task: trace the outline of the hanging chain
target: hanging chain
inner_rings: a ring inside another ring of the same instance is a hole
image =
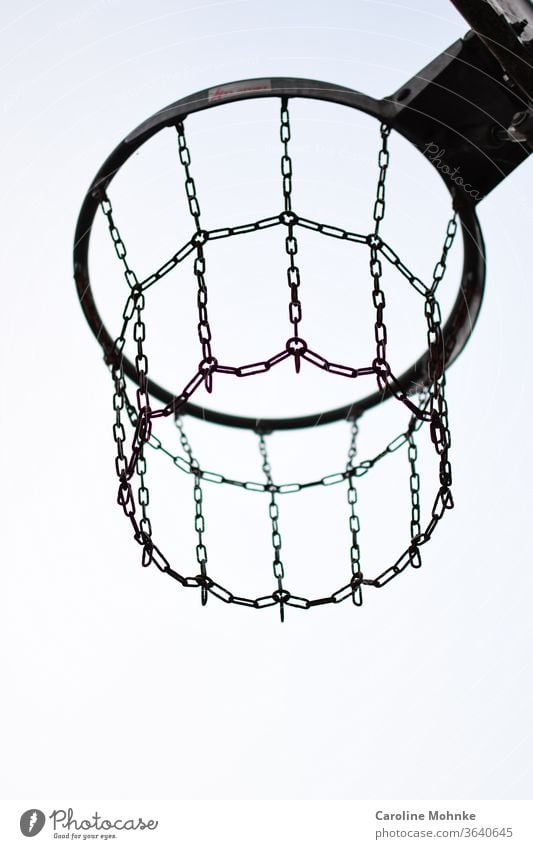
[[[127,258],[127,250],[118,229],[115,224],[113,214],[112,204],[105,192],[101,193],[100,205],[103,212],[107,219],[110,234],[118,258],[120,259],[124,269],[125,277],[126,281],[131,288],[138,286],[137,278],[134,272],[130,267]]]
[[[410,476],[409,480],[411,503],[410,533],[411,537],[413,558],[410,564],[416,567],[421,566],[421,562],[419,550],[416,542],[421,534],[420,515],[420,477],[418,473],[416,463],[418,456],[418,451],[412,432],[408,440],[408,458],[410,469]]]
[[[200,208],[197,196],[195,182],[191,174],[191,156],[186,140],[183,122],[177,124],[179,157],[186,175],[185,186],[190,212],[194,220],[196,228],[196,233],[192,240],[196,248],[196,257],[194,263],[194,272],[197,282],[197,304],[199,320],[197,329],[202,353],[202,362],[200,366],[200,370],[204,377],[206,390],[212,393],[212,376],[217,364],[216,360],[212,354],[211,342],[212,338],[207,309],[208,295],[205,279],[205,258],[203,246],[209,235],[201,229],[200,220]]]
[[[281,161],[281,171],[283,179],[282,187],[283,191],[285,212],[290,213],[292,210],[292,160],[289,153],[289,142],[291,137],[290,120],[288,108],[288,101],[287,97],[283,97],[281,101],[280,120],[281,124],[280,129],[280,138],[283,145],[283,153]]]
[[[305,609],[351,598],[356,606],[362,603],[362,585],[383,587],[409,565],[421,566],[420,547],[429,540],[446,509],[453,507],[451,492],[450,439],[444,372],[446,357],[440,310],[435,293],[445,273],[447,260],[458,227],[455,214],[449,222],[441,256],[435,267],[430,287],[413,274],[379,234],[385,211],[385,185],[389,161],[388,140],[390,128],[382,124],[378,182],[373,212],[374,232],[366,236],[298,217],[292,208],[292,162],[289,151],[291,133],[287,98],[281,99],[280,134],[283,150],[281,169],[283,181],[284,211],[279,215],[249,224],[209,231],[202,230],[195,183],[191,173],[191,159],[182,121],[177,125],[179,157],[185,172],[185,187],[189,209],[195,225],[194,235],[172,258],[140,284],[129,265],[125,244],[115,223],[111,203],[104,191],[99,197],[116,253],[122,264],[130,292],[124,309],[122,329],[107,357],[113,380],[115,467],[119,480],[118,501],[131,523],[135,538],[143,548],[143,566],[152,562],[185,587],[200,587],[202,604],[206,604],[209,593],[224,601],[257,609],[278,604],[283,622],[285,605]],[[375,374],[382,389],[386,388],[412,411],[408,428],[371,459],[357,462],[358,421],[352,421],[347,463],[344,471],[304,483],[274,484],[264,433],[259,434],[259,446],[266,483],[238,481],[200,469],[177,412],[203,381],[210,392],[214,371],[243,377],[264,372],[293,355],[298,372],[301,358],[327,372],[350,378]],[[263,361],[242,366],[219,366],[212,353],[210,324],[208,319],[204,247],[207,241],[252,232],[279,225],[287,227],[285,247],[289,262],[287,277],[291,295],[289,314],[294,334],[284,350]],[[370,246],[370,269],[373,282],[373,303],[376,311],[375,326],[376,358],[372,365],[357,369],[329,361],[309,348],[298,335],[302,312],[299,298],[300,274],[296,261],[297,247],[295,232],[297,225],[330,237]],[[346,480],[349,510],[351,581],[330,596],[313,599],[298,597],[285,589],[277,495],[294,493],[311,486],[330,486]],[[270,595],[253,599],[236,596],[208,576],[202,481],[240,486],[248,490],[268,493],[274,572],[278,588]],[[146,337],[144,290],[155,283],[193,252],[197,285],[198,333],[203,358],[198,371],[172,403],[162,410],[151,410],[148,386],[148,361],[144,348]],[[379,461],[406,445],[407,449],[411,505],[410,544],[394,563],[375,578],[362,578],[360,559],[357,478],[366,474]],[[194,490],[197,576],[185,577],[175,571],[153,541],[148,509],[150,501],[145,450],[147,445],[168,455],[178,468],[194,476]],[[412,404],[393,376],[386,359],[387,330],[384,321],[385,296],[381,286],[383,257],[393,265],[424,300],[428,347],[428,371],[421,387],[419,407]],[[431,511],[431,518],[424,530],[421,523],[420,478],[417,469],[418,450],[413,435],[427,421],[431,439],[439,458],[439,489]],[[184,457],[169,452],[152,432],[152,419],[174,413]],[[136,406],[128,398],[123,366],[124,349],[129,325],[136,349],[135,364],[137,381]],[[128,450],[124,413],[128,417],[134,436]],[[133,478],[137,477],[138,486],[134,497]]]
[[[128,473],[129,466],[125,447],[126,439],[126,434],[123,421],[124,396],[125,384],[122,362],[112,368],[112,372],[114,384],[113,405],[115,412],[115,419],[113,427],[113,435],[116,453],[115,460],[115,469],[120,482],[117,499],[125,514],[131,520],[135,513],[135,503]]]
[[[300,271],[295,259],[298,249],[297,240],[294,233],[297,218],[292,210],[292,161],[289,151],[289,142],[291,138],[290,120],[288,106],[288,99],[284,96],[281,103],[280,122],[280,136],[283,147],[283,153],[281,161],[282,184],[285,210],[281,217],[283,222],[287,227],[287,235],[285,241],[285,249],[289,259],[289,263],[287,271],[287,279],[290,290],[289,317],[293,329],[292,348],[296,372],[300,371],[301,363],[299,339],[299,327],[302,317],[302,305],[299,297],[300,277]]]
[[[389,163],[388,138],[390,134],[390,127],[382,122],[380,128],[381,142],[381,148],[378,155],[379,175],[375,202],[373,211],[374,229],[375,236],[379,235],[380,224],[384,217],[385,213],[385,191],[387,171]]]
[[[378,253],[378,248],[381,244],[379,233],[380,226],[385,214],[385,193],[387,170],[389,163],[388,138],[390,133],[390,127],[382,123],[380,130],[382,144],[378,155],[379,174],[373,213],[374,229],[373,236],[369,238],[370,248],[370,272],[373,282],[372,300],[376,313],[374,332],[376,347],[376,358],[374,364],[377,369],[389,370],[386,357],[387,331],[383,318],[386,301],[383,289],[381,288],[382,266]]]
[[[446,271],[446,265],[449,252],[453,244],[457,230],[457,213],[455,213],[449,221],[447,227],[446,235],[441,256],[434,269],[433,276],[433,281],[431,289],[433,295],[436,291],[438,286],[443,278]]]
[[[269,515],[271,523],[271,537],[274,554],[273,563],[273,569],[274,575],[277,581],[277,596],[279,599],[281,621],[284,621],[284,598],[285,594],[282,581],[284,577],[284,567],[281,558],[281,550],[282,544],[281,535],[279,529],[279,510],[275,493],[273,489],[273,481],[270,463],[268,457],[266,442],[264,435],[260,433],[259,438],[259,449],[262,460],[262,469],[265,475],[267,482],[267,490],[270,491]]]
[[[149,501],[149,491],[146,485],[146,461],[144,455],[144,446],[151,436],[151,413],[147,388],[147,378],[148,362],[143,349],[146,332],[142,314],[144,307],[144,298],[137,283],[129,296],[123,312],[123,323],[121,332],[115,341],[110,363],[114,386],[113,405],[115,412],[115,421],[113,427],[113,436],[116,450],[115,467],[119,482],[117,500],[132,525],[135,539],[143,546],[142,564],[147,567],[152,561],[153,544],[151,538],[152,529],[147,513]],[[135,315],[133,335],[137,348],[135,361],[138,387],[137,392],[137,410],[130,404],[127,394],[123,366],[123,353],[126,340],[126,334],[129,323]],[[129,458],[126,449],[126,436],[123,419],[123,413],[125,409],[129,417],[136,419],[131,453]],[[136,473],[138,477],[140,485],[137,491],[137,500],[141,513],[141,522],[137,521],[135,500],[131,480]],[[116,228],[114,239],[123,244]],[[110,214],[110,203],[106,208],[105,215]]]
[[[446,265],[449,251],[453,243],[457,228],[455,214],[448,224],[441,258],[435,267],[432,287],[425,300],[425,312],[428,329],[427,333],[429,354],[428,375],[431,382],[430,393],[430,437],[439,456],[439,476],[440,486],[432,510],[432,518],[421,539],[427,541],[446,510],[453,508],[454,504],[450,487],[452,482],[451,465],[449,459],[449,449],[451,442],[445,387],[446,381],[445,373],[446,353],[442,329],[442,321],[440,307],[435,297],[435,291],[446,270]]]
[[[208,597],[207,578],[207,549],[204,542],[205,524],[205,520],[203,512],[203,492],[201,484],[201,479],[198,473],[199,466],[197,460],[194,458],[191,447],[183,427],[182,419],[179,417],[175,417],[175,424],[179,432],[181,444],[189,460],[192,472],[194,476],[194,484],[193,495],[195,507],[195,513],[194,526],[197,538],[196,551],[196,557],[200,572],[201,600],[202,606],[206,605]]]
[[[152,557],[152,548],[150,544],[152,536],[152,527],[147,511],[150,499],[149,496],[149,490],[146,484],[146,477],[147,465],[145,455],[145,447],[143,443],[140,449],[136,467],[136,472],[139,480],[138,497],[138,502],[141,514],[141,520],[139,524],[140,533],[145,542],[145,546],[143,550],[143,558],[142,565],[147,566],[151,563]]]
[[[197,198],[195,182],[191,174],[190,165],[191,167],[191,158],[189,149],[186,140],[184,126],[183,122],[179,122],[177,125],[179,158],[185,172],[186,177],[185,186],[189,209],[191,215],[194,219],[197,233],[201,233],[200,218],[200,206]]]
[[[350,556],[353,586],[352,597],[353,604],[357,606],[362,606],[362,587],[361,585],[363,577],[360,564],[360,550],[359,541],[360,523],[356,508],[358,497],[354,475],[348,476],[348,485],[347,498],[350,508],[349,526],[351,535],[351,539]],[[358,425],[355,419],[351,424],[351,434],[346,471],[349,472],[354,469],[354,463],[357,452],[357,439],[359,431]]]
[[[141,292],[137,293],[135,310],[136,316],[133,333],[134,340],[137,344],[137,349],[135,359],[135,363],[138,387],[137,392],[137,404],[140,415],[144,413],[149,419],[150,411],[150,403],[147,386],[148,374],[148,361],[144,349],[144,344],[146,337],[146,327],[143,316],[143,312],[145,307],[145,296]]]

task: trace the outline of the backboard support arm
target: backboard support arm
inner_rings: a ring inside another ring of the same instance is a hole
[[[532,139],[513,133],[513,127],[529,113],[529,104],[522,92],[511,84],[505,71],[481,38],[470,31],[464,38],[457,41],[402,86],[387,100],[391,105],[391,124],[414,144],[439,170],[459,209],[468,192],[470,201],[479,202],[528,157],[533,149]]]
[[[494,55],[505,72],[510,82],[519,89],[524,97],[531,103],[533,99],[533,4],[528,0],[450,0],[483,43],[486,48]]]

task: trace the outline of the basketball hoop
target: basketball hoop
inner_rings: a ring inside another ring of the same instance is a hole
[[[383,239],[380,226],[385,215],[390,132],[398,131],[413,141],[413,129],[403,132],[401,98],[377,101],[348,89],[314,81],[282,78],[241,81],[213,88],[184,99],[157,113],[131,134],[116,148],[97,174],[84,200],[76,231],[74,257],[76,283],[81,305],[112,375],[118,500],[142,551],[142,566],[154,565],[184,587],[197,588],[204,606],[211,595],[225,602],[259,609],[277,605],[283,622],[286,607],[306,609],[349,599],[359,607],[364,587],[381,588],[409,567],[420,568],[422,550],[453,503],[448,412],[445,371],[465,347],[479,313],[484,283],[484,250],[473,199],[445,179],[452,195],[452,209],[431,279],[421,280],[409,268],[396,247]],[[280,205],[268,218],[212,230],[205,228],[194,177],[194,157],[187,138],[187,124],[195,113],[231,102],[273,97],[279,100],[280,165]],[[360,232],[344,230],[334,222],[320,223],[303,215],[292,203],[291,103],[298,98],[321,100],[364,112],[380,122],[373,217]],[[288,320],[284,347],[274,347],[260,362],[222,362],[217,353],[216,333],[209,316],[209,285],[205,258],[213,241],[276,229],[285,246],[285,271],[288,287]],[[111,183],[126,161],[154,135],[169,128],[176,134],[176,145],[190,217],[190,236],[173,256],[142,280],[131,266],[111,200]],[[298,233],[306,230],[326,239],[343,241],[367,255],[374,317],[374,357],[368,362],[333,362],[327,350],[315,349],[305,335],[305,294],[302,290],[298,260]],[[281,501],[311,487],[326,487],[344,485],[347,495],[346,527],[349,570],[343,585],[322,596],[310,598],[292,586],[284,565],[280,525]],[[203,505],[203,487],[217,484],[264,494],[271,530],[273,576],[263,595],[249,598],[217,582],[209,571]],[[254,418],[196,405],[195,394],[202,385],[214,399],[220,377],[256,379],[291,360],[296,374],[307,368],[369,386],[371,391],[358,401],[313,415]],[[178,385],[167,389],[152,381],[146,344],[149,337],[145,309],[151,288],[190,256],[197,294],[198,367]],[[404,451],[410,506],[410,523],[404,546],[397,558],[374,575],[366,574],[360,555],[357,483],[386,457]],[[150,494],[147,479],[147,456],[151,450],[166,454],[178,469],[193,479],[196,545],[190,574],[178,570],[157,542],[150,516]],[[270,465],[268,442],[272,432],[314,427],[341,420],[347,421],[349,444],[345,467],[318,479],[297,483],[278,482]],[[204,468],[195,456],[184,427],[188,415],[212,423],[256,432],[263,482],[240,480]],[[384,263],[393,267],[416,293],[426,322],[427,348],[410,368],[398,375],[388,357],[385,295],[381,283]],[[93,221],[103,214],[128,288],[119,333],[115,338],[108,332],[96,308],[89,277],[88,250]],[[404,429],[374,456],[360,462],[357,440],[360,417],[384,401],[401,406],[407,415]],[[465,254],[458,294],[447,321],[443,323],[437,295],[459,224]],[[438,474],[429,516],[422,517],[419,494],[418,441],[427,438],[437,458]],[[174,418],[182,453],[163,443],[157,431],[160,421]],[[137,353],[132,361],[125,354],[127,340]]]

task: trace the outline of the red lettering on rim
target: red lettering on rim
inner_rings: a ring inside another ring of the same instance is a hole
[[[271,79],[262,79],[255,81],[244,81],[240,83],[229,84],[216,87],[208,90],[208,101],[210,102],[222,99],[231,95],[251,92],[272,91]]]

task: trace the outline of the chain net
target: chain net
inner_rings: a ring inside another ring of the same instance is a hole
[[[390,128],[382,123],[372,232],[364,235],[300,217],[293,209],[290,117],[287,98],[282,98],[280,115],[281,165],[283,212],[275,216],[239,226],[207,230],[202,227],[201,213],[183,121],[176,125],[178,156],[183,169],[186,197],[195,232],[186,244],[155,272],[141,281],[129,264],[127,251],[114,218],[111,202],[106,192],[100,189],[100,203],[129,290],[122,317],[122,325],[109,363],[113,380],[115,467],[119,482],[117,500],[131,524],[135,539],[142,549],[142,566],[154,565],[183,586],[199,589],[203,606],[211,595],[225,602],[258,609],[277,605],[283,622],[286,606],[304,609],[351,600],[355,606],[361,606],[363,586],[381,588],[409,567],[421,567],[421,548],[429,541],[446,510],[453,508],[449,454],[450,436],[445,389],[445,357],[440,308],[435,294],[446,270],[447,257],[457,230],[456,214],[449,220],[440,257],[428,285],[412,273],[379,234],[385,211]],[[248,377],[265,373],[292,357],[296,373],[304,361],[330,374],[352,379],[373,375],[380,391],[389,393],[409,411],[408,427],[372,458],[357,460],[358,413],[349,421],[350,439],[345,469],[315,480],[298,483],[275,483],[269,459],[266,432],[257,432],[264,482],[235,480],[203,468],[195,457],[183,425],[184,406],[202,384],[211,393],[215,374]],[[226,365],[218,361],[209,320],[205,246],[208,242],[280,226],[285,233],[290,333],[284,349],[264,360],[250,364]],[[297,228],[304,228],[325,236],[362,245],[368,248],[374,318],[375,357],[371,363],[360,367],[332,362],[309,348],[300,331],[303,316],[298,261]],[[280,497],[314,487],[337,485],[346,485],[350,572],[344,585],[324,597],[308,598],[293,593],[286,583],[280,522]],[[205,483],[231,486],[266,494],[271,528],[273,591],[258,598],[241,597],[209,576],[202,489]],[[198,368],[171,403],[154,409],[148,390],[148,364],[144,315],[147,291],[192,253],[197,290],[198,335],[201,357]],[[410,542],[395,562],[375,577],[365,577],[360,559],[357,481],[386,456],[403,449],[407,455],[410,499]],[[154,539],[149,515],[150,495],[147,483],[147,456],[150,450],[165,454],[178,470],[192,477],[196,544],[194,574],[187,576],[175,570]],[[414,399],[402,388],[387,359],[387,328],[385,322],[385,295],[381,285],[384,260],[396,268],[423,300],[427,327],[428,369]],[[438,460],[439,484],[428,523],[422,527],[417,462],[416,432],[425,425]],[[161,417],[174,417],[182,453],[171,450],[153,432],[154,422]],[[137,387],[134,401],[126,382],[123,367],[124,348],[128,337],[134,344]],[[132,438],[125,436],[127,419]]]

